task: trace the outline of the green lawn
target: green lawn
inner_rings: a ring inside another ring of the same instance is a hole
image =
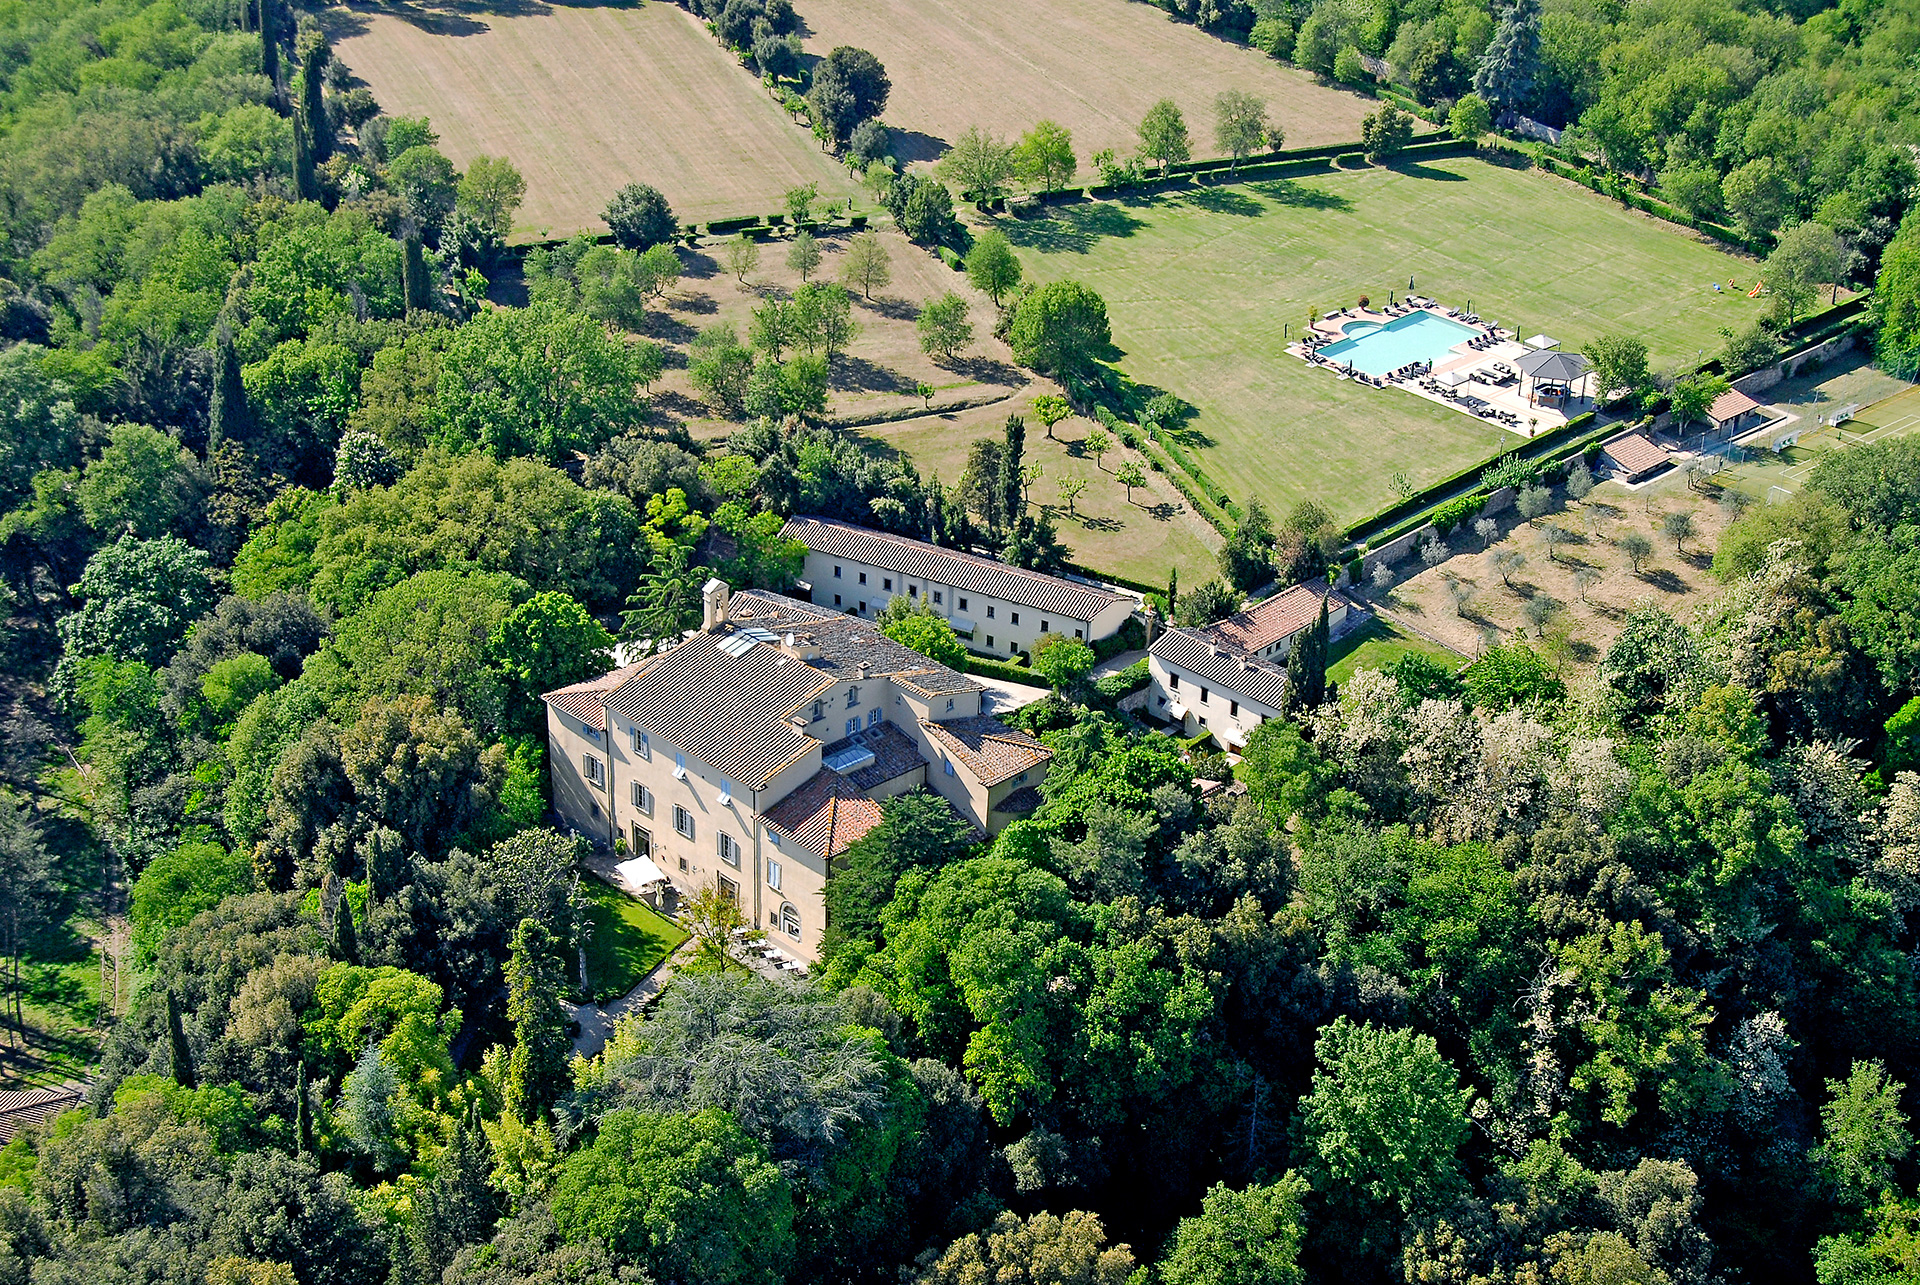
[[[1395,499],[1391,478],[1397,469],[1421,486],[1517,444],[1516,436],[1409,394],[1343,383],[1284,354],[1288,326],[1296,337],[1314,308],[1324,312],[1367,296],[1382,301],[1414,277],[1417,291],[1532,335],[1545,330],[1573,350],[1602,332],[1626,332],[1646,340],[1656,367],[1689,363],[1720,344],[1719,330],[1757,318],[1764,302],[1712,288],[1713,281],[1752,284],[1757,267],[1551,175],[1465,157],[1058,207],[1045,220],[1000,220],[1032,278],[1083,280],[1106,298],[1122,366],[1134,379],[1175,392],[1200,408],[1191,426],[1204,467],[1237,499],[1253,493],[1282,511],[1302,496],[1315,496],[1343,520],[1362,517]]]
[[[1366,624],[1335,642],[1330,648],[1327,678],[1340,684],[1362,669],[1382,670],[1405,654],[1427,655],[1452,667],[1463,665],[1467,659],[1447,648],[1411,633],[1388,621],[1375,617]]]
[[[646,904],[594,877],[584,879],[581,887],[592,905],[588,913],[594,928],[587,949],[587,972],[593,1000],[604,1002],[626,994],[652,969],[686,941],[687,934]]]

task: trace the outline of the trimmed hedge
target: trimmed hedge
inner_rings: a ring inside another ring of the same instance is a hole
[[[1144,658],[1115,673],[1104,675],[1094,680],[1095,690],[1104,698],[1110,701],[1117,701],[1147,687],[1151,680],[1148,661]]]
[[[1050,686],[1044,676],[1029,668],[1011,664],[969,651],[966,660],[966,670],[968,674],[997,679],[1004,681],[1045,688]]]
[[[1096,581],[1132,589],[1143,594],[1154,593],[1164,593],[1164,584],[1156,586],[1137,581],[1111,573],[1099,571],[1077,563],[1069,563],[1064,567],[1068,572]]]
[[[708,234],[718,236],[730,235],[758,225],[761,221],[760,216],[752,215],[711,221],[707,224]]]
[[[956,271],[964,271],[964,260],[954,249],[948,246],[942,245],[935,248],[936,254],[947,266]]]

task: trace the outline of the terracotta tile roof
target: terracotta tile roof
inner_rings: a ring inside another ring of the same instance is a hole
[[[881,822],[883,814],[880,805],[864,795],[849,779],[825,767],[764,813],[762,820],[786,837],[829,861]]]
[[[1014,730],[989,715],[941,722],[922,720],[921,724],[934,742],[968,769],[985,786],[998,784],[1049,760],[1052,752],[1033,737]]]
[[[681,752],[747,790],[759,790],[769,778],[818,745],[790,721],[793,714],[833,681],[813,666],[794,660],[776,647],[754,642],[732,652],[726,646],[747,641],[730,630],[694,635],[621,684],[607,700],[610,711],[643,728],[658,741],[655,752]]]
[[[1341,599],[1313,586],[1301,584],[1291,587],[1253,607],[1207,627],[1203,632],[1223,645],[1257,655],[1266,648],[1295,634],[1317,622],[1322,599],[1330,597],[1329,610],[1343,604]]]
[[[0,1144],[9,1141],[23,1129],[46,1122],[68,1111],[85,1106],[84,1086],[72,1083],[54,1087],[0,1091]]]
[[[594,678],[545,693],[543,699],[578,720],[597,730],[605,730],[604,703],[606,695],[628,679],[646,668],[655,658],[645,660],[610,671]]]
[[[810,516],[796,516],[787,522],[782,538],[802,541],[811,550],[899,573],[925,582],[993,596],[1001,600],[1081,622],[1091,622],[1100,611],[1130,598],[1099,587],[1016,568],[993,560],[854,525]]]
[[[1021,816],[1029,814],[1038,808],[1043,801],[1039,790],[1033,786],[1025,786],[1011,793],[993,810],[1005,814]]]
[[[927,765],[927,761],[912,738],[892,723],[883,723],[854,735],[823,746],[823,758],[829,758],[839,751],[857,746],[874,754],[874,762],[845,775],[846,779],[862,791],[873,789]]]
[[[1228,692],[1276,711],[1280,709],[1285,685],[1283,662],[1275,659],[1255,660],[1231,648],[1221,647],[1204,631],[1182,628],[1169,628],[1156,638],[1150,649],[1151,655],[1198,677],[1212,690]],[[1184,682],[1174,695],[1191,709],[1199,709]]]
[[[1643,433],[1632,433],[1607,443],[1603,449],[1605,454],[1630,476],[1636,477],[1668,463],[1667,454]]]
[[[883,635],[873,622],[842,613],[824,611],[799,601],[763,591],[750,591],[733,595],[729,604],[730,619],[736,627],[759,626],[783,638],[788,631],[807,636],[819,655],[805,663],[843,681],[856,675],[860,665],[865,664],[870,675],[910,676],[914,686],[931,694],[949,694],[980,689],[980,684]]]
[[[1708,410],[1708,416],[1717,423],[1722,423],[1750,411],[1761,409],[1761,404],[1752,398],[1736,389],[1730,389],[1715,400]]]

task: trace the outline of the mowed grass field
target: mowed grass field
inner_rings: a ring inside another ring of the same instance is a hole
[[[932,160],[971,125],[1011,139],[1044,117],[1070,128],[1083,168],[1095,149],[1132,150],[1143,113],[1157,100],[1171,96],[1187,117],[1196,156],[1214,155],[1212,102],[1222,89],[1239,88],[1267,99],[1271,120],[1285,129],[1288,146],[1309,146],[1359,139],[1359,121],[1375,104],[1355,94],[1317,84],[1309,74],[1281,65],[1255,49],[1227,43],[1190,25],[1170,22],[1161,9],[1128,0],[801,0],[797,8],[807,27],[806,52],[821,56],[840,44],[868,48],[884,63],[894,87],[883,119],[896,130],[896,155],[903,161]]]
[[[1420,487],[1521,443],[1520,437],[1407,393],[1347,384],[1284,353],[1315,307],[1325,312],[1366,295],[1383,302],[1413,276],[1419,293],[1464,306],[1528,335],[1545,331],[1573,351],[1600,333],[1628,333],[1645,339],[1656,367],[1688,364],[1720,345],[1719,328],[1741,326],[1760,315],[1765,302],[1723,289],[1729,280],[1751,286],[1757,267],[1549,175],[1464,157],[1320,176],[1195,189],[1128,200],[1060,206],[1045,220],[1000,220],[1034,280],[1079,279],[1106,298],[1122,368],[1137,380],[1175,392],[1200,408],[1190,426],[1203,466],[1238,500],[1252,494],[1283,511],[1301,497],[1315,497],[1342,520],[1358,519],[1393,501],[1396,470]]]
[[[606,230],[599,214],[616,188],[637,180],[660,188],[684,222],[777,211],[785,190],[812,182],[830,199],[853,195],[858,186],[686,11],[664,2],[596,6],[504,5],[497,10],[455,3],[443,7],[399,1],[324,11],[338,59],[368,84],[388,114],[429,116],[447,154],[461,167],[480,154],[509,157],[528,179],[528,194],[517,220],[516,235],[534,237]]]

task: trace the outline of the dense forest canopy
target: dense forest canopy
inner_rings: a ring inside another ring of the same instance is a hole
[[[527,306],[489,304],[524,183],[506,158],[451,164],[426,119],[390,117],[332,61],[317,18],[280,4],[51,0],[0,7],[0,942],[17,1033],[24,962],[73,945],[81,921],[124,917],[111,1017],[86,1104],[0,1149],[0,1284],[316,1285],[845,1281],[1721,1281],[1815,1274],[1826,1285],[1913,1280],[1920,1209],[1911,1123],[1920,1058],[1920,438],[1831,454],[1799,497],[1740,516],[1718,545],[1719,597],[1695,619],[1638,609],[1589,673],[1511,639],[1461,674],[1414,657],[1332,687],[1296,662],[1297,709],[1262,725],[1238,765],[1150,731],[1115,703],[1132,681],[1035,661],[1060,691],[1018,715],[1055,755],[1038,809],[988,842],[927,793],[899,797],[832,873],[826,960],[809,981],[765,981],[706,953],[592,1059],[572,1059],[568,1017],[595,924],[580,840],[549,829],[543,692],[605,671],[616,647],[698,626],[703,581],[783,589],[801,565],[783,517],[809,511],[1052,569],[1066,553],[1023,498],[1025,423],[980,440],[952,486],[817,422],[846,300],[820,289],[800,330],[715,328],[689,347],[695,382],[746,422],[721,444],[658,427],[649,410],[666,358],[639,330],[680,266],[665,200],[636,186],[609,207],[618,244],[547,247],[526,261]],[[1715,0],[1201,4],[1182,14],[1328,74],[1349,49],[1384,58],[1425,103],[1482,93],[1692,209],[1767,234],[1813,219],[1842,237],[1873,300],[1883,362],[1910,375],[1920,352],[1920,228],[1907,225],[1918,14],[1894,3],[1742,8]],[[1080,285],[1022,294],[1006,242],[981,237],[977,270],[1033,364],[1089,365],[1108,337],[1104,303]],[[1319,575],[1341,542],[1311,504],[1275,524],[1252,506],[1221,561],[1234,585]],[[841,49],[812,87],[827,144],[860,144],[890,85],[871,53]],[[790,6],[734,0],[708,16],[772,74],[795,67]],[[953,225],[951,193],[925,176],[889,190],[903,227]],[[907,611],[886,628],[932,654],[964,657],[953,635]],[[1159,604],[1202,623],[1239,601],[1218,581]]]

